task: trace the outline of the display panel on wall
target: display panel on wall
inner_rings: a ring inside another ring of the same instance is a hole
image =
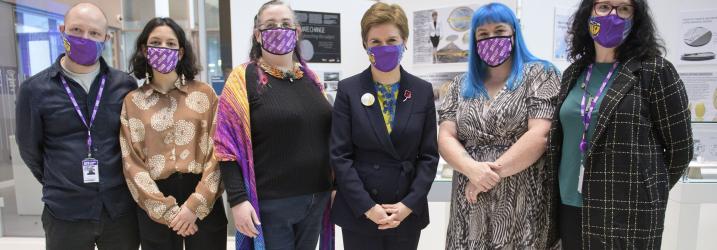
[[[426,81],[430,82],[433,88],[434,98],[435,105],[437,110],[440,109],[441,105],[447,94],[449,85],[456,77],[465,73],[466,72],[435,72],[433,73],[427,73],[416,75],[420,78]]]
[[[553,58],[555,60],[560,60],[567,61],[568,45],[568,31],[571,24],[570,20],[571,16],[576,10],[573,8],[556,7],[554,11],[554,25]]]
[[[332,13],[305,11],[295,11],[297,20],[300,23],[303,34],[299,45],[302,58],[308,62],[323,63],[341,63],[341,58],[340,13]]]
[[[468,61],[468,55],[471,21],[473,13],[480,5],[469,5],[467,6],[461,6],[417,11],[413,13],[413,63],[418,64],[428,64],[459,63]]]
[[[688,11],[681,12],[681,29],[680,36],[680,64],[717,64],[716,53],[717,55],[717,9],[712,10]]]
[[[692,121],[712,121],[717,122],[717,72],[691,72],[687,73],[683,72],[679,74],[685,85],[689,101],[689,108],[691,112]]]

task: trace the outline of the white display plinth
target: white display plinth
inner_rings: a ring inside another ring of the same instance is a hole
[[[697,249],[698,239],[698,233],[700,222],[700,213],[701,205],[706,204],[717,204],[717,183],[713,182],[699,182],[692,181],[688,182],[680,182],[670,192],[669,200],[679,205],[676,238],[678,241],[678,249]]]

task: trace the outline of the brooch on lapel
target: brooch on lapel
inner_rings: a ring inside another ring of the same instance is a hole
[[[409,90],[405,90],[404,93],[404,100],[401,102],[404,102],[410,99],[411,99],[412,95],[412,92]]]
[[[372,94],[368,93],[364,93],[361,98],[361,102],[363,105],[368,107],[373,105],[375,101],[375,97]]]

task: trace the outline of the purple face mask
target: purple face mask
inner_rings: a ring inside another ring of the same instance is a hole
[[[150,65],[153,69],[163,74],[171,73],[175,69],[179,59],[179,49],[174,49],[159,47],[147,47],[147,58]]]
[[[511,56],[513,47],[512,42],[512,36],[498,36],[494,37],[487,38],[477,41],[476,46],[478,56],[490,67],[497,67],[501,65]]]
[[[399,65],[401,59],[405,48],[403,44],[399,45],[395,45],[377,46],[369,48],[367,50],[371,64],[379,70],[383,72],[389,72],[394,69]]]
[[[296,45],[296,30],[287,28],[275,28],[271,29],[261,30],[262,48],[268,52],[272,54],[279,55],[283,55],[287,54],[291,52],[295,49]]]
[[[104,45],[104,42],[99,42],[92,40],[79,37],[73,36],[67,34],[63,34],[63,42],[66,54],[72,61],[81,65],[89,66],[95,64],[99,59],[102,53]]]
[[[616,15],[608,15],[606,16],[597,16],[590,17],[589,24],[589,30],[591,35],[595,42],[606,48],[614,48],[620,45],[630,33],[632,25],[632,20],[628,19],[628,20],[621,18]]]

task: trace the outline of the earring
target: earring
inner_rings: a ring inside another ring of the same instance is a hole
[[[148,82],[150,79],[150,74],[147,72],[145,72],[145,75]]]
[[[181,76],[181,84],[184,85],[186,84],[185,80],[185,76],[183,73]]]

